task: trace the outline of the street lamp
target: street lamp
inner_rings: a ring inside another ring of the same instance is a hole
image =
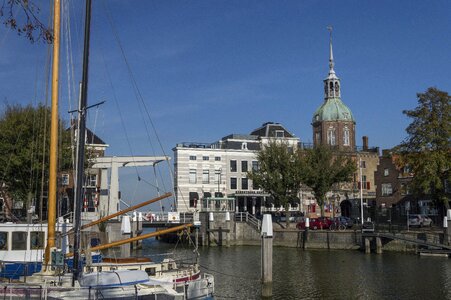
[[[359,159],[359,168],[360,186],[360,195],[361,213],[361,225],[363,226],[363,192],[363,184],[362,177],[363,179],[362,170],[362,162],[360,157]]]

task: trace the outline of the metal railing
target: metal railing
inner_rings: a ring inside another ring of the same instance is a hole
[[[179,219],[175,218],[171,219],[168,212],[157,212],[153,213],[143,213],[143,221],[145,222],[158,223],[192,223],[194,220],[193,213],[191,212],[180,212],[178,213],[179,217]]]
[[[251,214],[250,214],[247,212],[238,212],[236,213],[235,214],[235,221],[238,222],[245,222],[256,229],[256,230],[260,230],[261,228],[261,221]]]

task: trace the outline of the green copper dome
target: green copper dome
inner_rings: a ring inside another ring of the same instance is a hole
[[[320,121],[350,121],[355,122],[354,118],[350,109],[338,98],[329,98],[314,112],[312,123]]]

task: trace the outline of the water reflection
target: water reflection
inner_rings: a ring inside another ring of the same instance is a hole
[[[386,252],[381,255],[372,254],[368,255],[357,251],[321,250],[313,250],[305,251],[295,248],[283,248],[275,247],[273,262],[273,299],[447,299],[451,299],[451,260],[446,258],[424,257],[408,254]],[[253,246],[238,246],[229,248],[221,247],[200,249],[203,270],[215,276],[216,299],[261,299],[260,264],[260,248]],[[145,242],[142,254],[150,255],[154,253],[171,251],[174,246],[150,240]],[[175,252],[181,257],[188,254],[192,255],[192,249],[179,249]]]

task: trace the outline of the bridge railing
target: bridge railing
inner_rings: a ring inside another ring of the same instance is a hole
[[[176,213],[170,212],[150,212],[143,214],[144,221],[150,222],[153,223],[191,223],[194,221],[193,214],[192,212],[180,212]]]
[[[238,222],[245,222],[256,229],[256,230],[260,230],[261,228],[261,221],[251,214],[250,214],[247,212],[238,212],[236,213],[235,214],[235,221]]]

